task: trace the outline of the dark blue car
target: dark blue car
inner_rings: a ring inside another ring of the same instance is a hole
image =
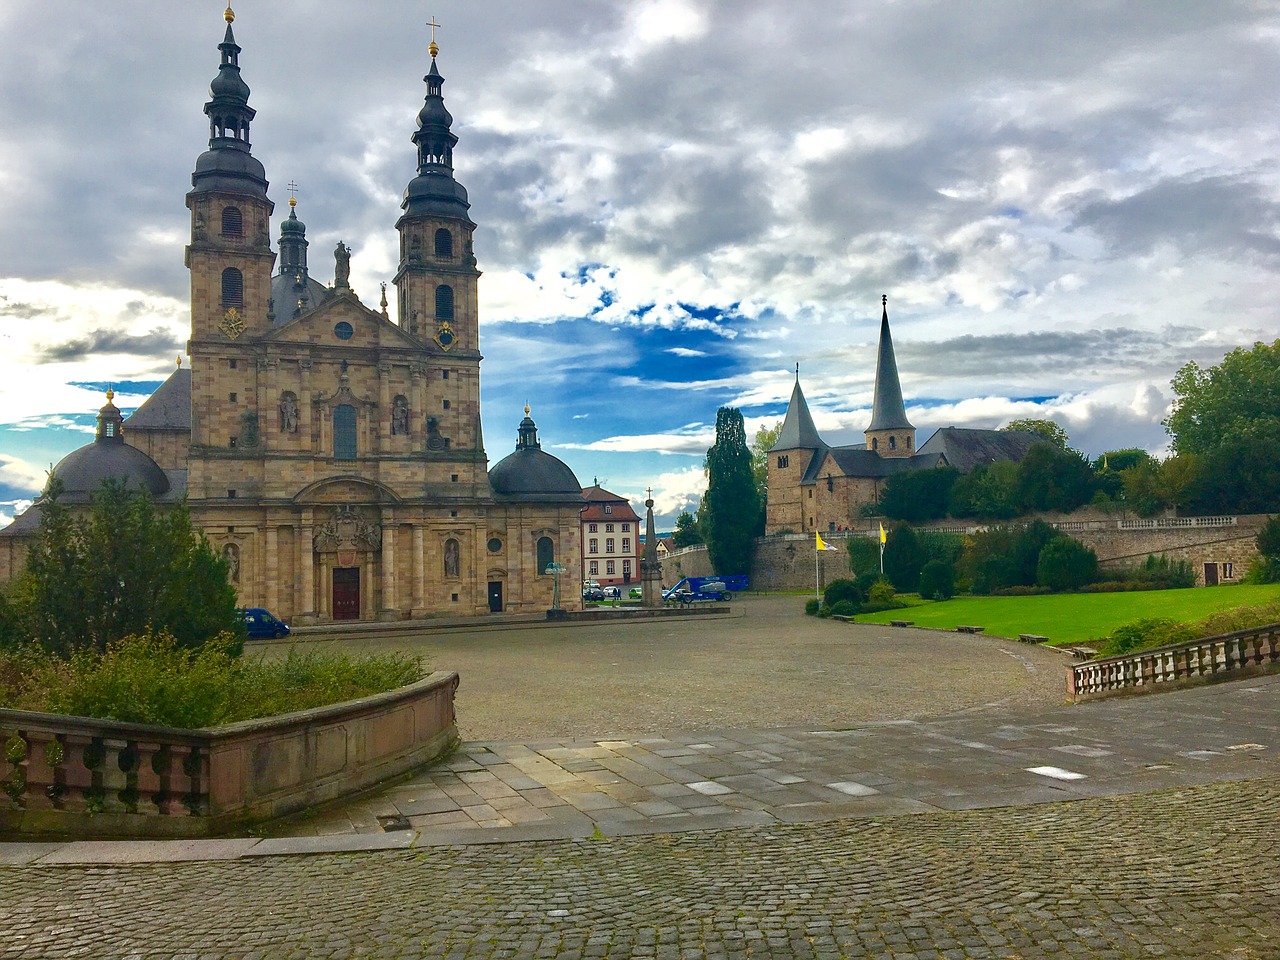
[[[263,608],[246,608],[238,611],[245,625],[247,636],[251,639],[273,639],[287,637],[290,633],[290,627]]]

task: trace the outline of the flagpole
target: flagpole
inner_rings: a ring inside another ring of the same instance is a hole
[[[821,600],[821,595],[819,585],[819,551],[817,548],[817,537],[815,534],[815,599]]]

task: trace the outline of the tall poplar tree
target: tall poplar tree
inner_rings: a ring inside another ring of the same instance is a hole
[[[721,575],[744,574],[749,572],[760,515],[761,505],[752,467],[752,455],[749,449],[742,414],[737,408],[723,407],[717,411],[715,441],[707,454],[708,489],[703,501],[705,509],[705,525],[703,532],[712,566]]]

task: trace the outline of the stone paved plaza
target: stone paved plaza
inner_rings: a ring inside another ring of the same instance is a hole
[[[459,712],[468,742],[445,762],[386,789],[278,826],[271,837],[173,843],[0,844],[0,958],[659,957],[1001,958],[1280,957],[1277,842],[1280,828],[1280,676],[1154,695],[1064,706],[1061,654],[985,638],[791,620],[795,641],[787,635],[786,599],[735,605],[746,615],[621,637],[633,627],[508,632],[515,672],[503,683],[501,633],[376,640],[463,660]],[[545,675],[613,678],[608,696],[556,690]],[[698,723],[700,715],[736,721],[748,707],[756,704],[756,724]],[[715,670],[713,655],[736,637],[739,658]],[[793,641],[806,662],[793,665],[784,652]],[[537,705],[523,701],[531,688],[547,694]]]

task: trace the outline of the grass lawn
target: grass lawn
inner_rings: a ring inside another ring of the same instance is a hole
[[[859,622],[886,623],[894,619],[909,619],[919,626],[952,629],[959,625],[982,625],[988,634],[1013,638],[1023,633],[1043,635],[1054,645],[1081,643],[1108,635],[1117,627],[1134,620],[1157,617],[1196,622],[1224,609],[1263,604],[1280,600],[1280,585],[1236,585],[1172,590],[1118,593],[1045,595],[1024,597],[965,597],[939,602],[924,602],[906,609],[857,616]]]

